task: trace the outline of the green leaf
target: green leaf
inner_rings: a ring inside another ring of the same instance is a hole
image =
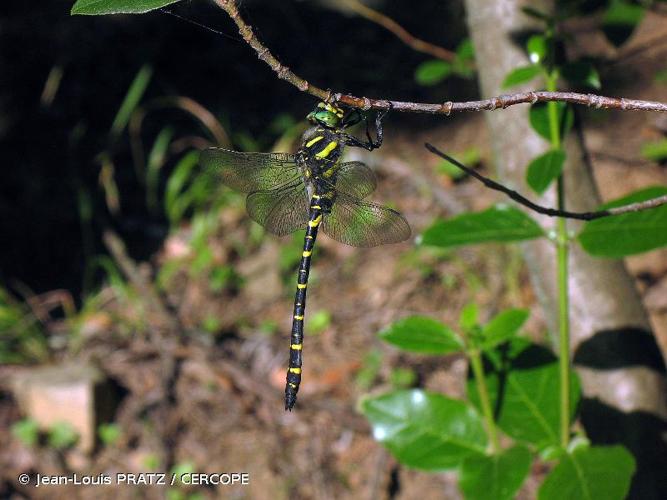
[[[667,205],[663,205],[656,208],[606,217],[587,222],[578,236],[579,241],[582,246],[589,254],[602,257],[618,258],[644,252],[667,245]],[[655,198],[667,194],[667,187],[661,186],[656,186],[641,190],[601,206],[600,209],[618,207]]]
[[[524,309],[510,309],[502,312],[497,315],[482,328],[482,336],[483,340],[482,349],[489,349],[514,337],[525,322],[529,315],[529,311]]]
[[[407,388],[412,386],[416,383],[417,379],[417,375],[414,370],[407,368],[394,368],[391,372],[389,377],[389,381],[393,388]]]
[[[432,86],[438,84],[452,73],[452,67],[451,63],[440,60],[429,60],[420,64],[415,71],[415,81],[419,84],[425,86]]]
[[[601,83],[599,74],[591,62],[587,61],[576,61],[564,65],[561,69],[561,75],[572,85],[580,87],[589,87],[597,89],[601,89]]]
[[[450,219],[437,221],[422,234],[419,240],[420,244],[442,247],[489,242],[508,242],[526,240],[544,236],[543,230],[533,219],[517,208],[512,206],[500,204],[481,212],[466,213]]]
[[[11,434],[21,441],[25,446],[32,447],[37,444],[39,437],[39,424],[34,420],[29,418],[25,418],[18,421],[11,426]]]
[[[388,448],[391,452],[402,464],[419,469],[435,471],[458,467],[468,456],[484,454],[487,443],[487,437],[479,414],[471,407],[463,402],[420,390],[404,390],[366,399],[362,402],[361,409],[372,425],[374,438]]]
[[[441,323],[431,318],[420,316],[411,316],[393,323],[389,328],[379,334],[382,339],[406,351],[442,355],[462,351],[464,346],[456,334],[450,329]]]
[[[529,185],[536,193],[541,194],[548,188],[552,181],[561,175],[566,156],[565,152],[559,148],[555,150],[551,150],[533,159],[527,167],[526,180]]]
[[[506,76],[501,86],[502,89],[506,89],[530,81],[536,77],[541,73],[541,68],[537,65],[530,65],[516,68],[509,72]]]
[[[538,495],[538,500],[552,500],[573,499],[592,500],[603,499],[607,500],[624,499],[629,491],[631,478],[635,470],[635,461],[631,453],[622,446],[584,447],[575,449],[572,453],[563,455],[559,463],[549,474],[541,485]]]
[[[641,147],[641,155],[645,158],[651,161],[660,162],[667,160],[667,139],[662,139],[658,141],[644,143]]]
[[[517,440],[534,444],[539,448],[560,444],[560,404],[559,393],[560,387],[558,362],[554,355],[546,348],[533,344],[522,338],[516,337],[507,344],[503,344],[491,352],[487,352],[485,357],[494,361],[485,364],[485,378],[498,425],[505,433]],[[570,395],[572,417],[575,413],[580,395],[578,378],[573,373]],[[471,401],[479,408],[480,404],[475,381],[471,377],[467,384],[467,390]]]
[[[550,128],[547,107],[548,103],[542,102],[531,106],[529,113],[529,119],[532,127],[538,134],[547,140],[551,140]],[[555,102],[558,109],[559,122],[561,125],[561,137],[564,137],[572,127],[574,122],[574,114],[570,106],[563,102]]]
[[[478,324],[479,308],[476,303],[469,303],[463,307],[459,317],[459,325],[463,331],[469,332],[473,330]]]
[[[529,38],[527,42],[526,47],[528,53],[529,59],[533,64],[538,64],[544,61],[547,55],[548,51],[547,41],[544,35],[533,35]]]
[[[135,109],[143,96],[151,78],[152,72],[152,68],[144,64],[138,72],[130,86],[121,106],[114,119],[111,128],[111,134],[116,137],[123,131],[127,124],[132,113]]]
[[[642,6],[622,0],[612,0],[610,5],[603,17],[603,31],[605,35],[614,45],[619,46],[623,44],[631,35],[644,16],[645,10]]]
[[[456,52],[457,58],[463,61],[472,61],[474,58],[474,47],[471,38],[466,38],[461,41],[457,47]]]
[[[443,159],[436,167],[436,171],[440,174],[446,175],[455,180],[461,179],[467,175],[465,171],[461,169],[447,160]],[[481,160],[481,154],[478,148],[474,147],[470,147],[464,151],[457,154],[456,156],[460,161],[462,163],[470,168],[479,164]]]
[[[308,316],[307,323],[307,331],[311,332],[312,335],[317,335],[323,332],[330,326],[331,322],[331,314],[328,310],[321,309],[314,312]]]
[[[48,445],[57,449],[62,449],[67,448],[75,444],[79,438],[79,435],[72,425],[68,422],[57,422],[53,424],[48,433]]]
[[[464,461],[460,471],[459,480],[459,485],[464,494],[466,500],[512,500],[527,476],[530,468],[531,460],[531,455],[528,449],[522,446],[515,446],[496,455],[487,456],[475,455],[468,458]]]
[[[116,14],[136,14],[145,13],[177,2],[181,0],[77,0],[71,10],[71,15],[93,15]]]
[[[114,445],[118,440],[122,434],[121,429],[119,425],[114,423],[106,423],[104,424],[100,424],[98,428],[98,435],[100,439],[105,445],[110,446]]]

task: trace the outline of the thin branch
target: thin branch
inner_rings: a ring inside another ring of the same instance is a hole
[[[585,94],[570,92],[556,92],[534,91],[508,95],[502,95],[483,100],[462,102],[424,103],[385,100],[353,96],[322,89],[311,84],[306,80],[295,74],[286,66],[282,65],[262,43],[255,36],[251,27],[240,16],[235,0],[213,0],[216,4],[228,14],[235,23],[242,37],[255,51],[260,59],[266,63],[280,78],[290,83],[300,90],[323,100],[339,102],[350,107],[366,110],[375,109],[405,112],[449,115],[453,112],[470,111],[486,111],[505,108],[517,104],[556,101],[567,102],[601,109],[637,110],[661,112],[667,112],[667,104],[658,102],[600,96],[592,94]]]
[[[455,53],[451,51],[417,38],[391,18],[369,7],[358,0],[342,0],[343,5],[358,15],[365,18],[370,21],[380,25],[391,32],[405,44],[415,50],[452,63],[456,57]]]
[[[425,143],[425,147],[432,153],[444,159],[480,181],[488,188],[502,192],[512,199],[536,212],[547,216],[581,220],[591,220],[624,213],[633,212],[654,208],[667,204],[667,195],[665,195],[641,202],[634,203],[619,207],[611,208],[594,212],[572,212],[545,207],[538,205],[524,197],[519,193],[500,184],[480,174],[476,171],[464,165],[457,160],[442,152],[429,143]]]

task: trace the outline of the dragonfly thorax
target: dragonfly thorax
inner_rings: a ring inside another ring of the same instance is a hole
[[[308,131],[304,134],[302,146],[297,153],[297,159],[303,172],[304,178],[316,180],[322,177],[331,181],[335,180],[335,174],[338,160],[340,159],[344,146],[344,142],[341,135],[338,131],[327,129],[323,127],[317,127]]]

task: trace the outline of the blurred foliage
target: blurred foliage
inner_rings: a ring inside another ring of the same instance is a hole
[[[667,139],[664,138],[657,141],[649,142],[644,143],[641,148],[641,155],[648,160],[660,163],[667,161]]]
[[[362,390],[369,390],[378,376],[382,367],[383,357],[382,352],[376,349],[370,351],[364,356],[361,368],[356,372],[355,381],[356,385]]]
[[[49,354],[47,340],[39,325],[38,321],[27,305],[15,300],[8,291],[0,286],[0,364],[45,362]]]
[[[50,447],[60,450],[73,446],[79,440],[79,435],[69,422],[57,422],[50,427],[47,434],[47,442]]]
[[[39,428],[38,423],[34,420],[29,418],[25,418],[13,423],[11,429],[12,435],[21,441],[26,447],[33,447],[37,445],[39,440]]]
[[[112,446],[118,441],[120,437],[122,432],[120,426],[114,423],[107,423],[99,425],[98,430],[98,435],[102,443],[106,446]]]
[[[331,313],[329,311],[322,309],[310,312],[306,320],[306,329],[309,333],[309,335],[317,335],[325,331],[331,325],[332,317]]]
[[[474,65],[474,49],[471,40],[466,37],[458,46],[455,53],[455,57],[452,62],[436,59],[428,60],[421,63],[415,70],[414,77],[417,84],[424,86],[435,86],[451,76],[456,76],[466,79],[471,79],[475,76]]]

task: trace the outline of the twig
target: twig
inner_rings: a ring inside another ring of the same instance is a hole
[[[282,79],[290,83],[300,90],[325,101],[335,101],[354,108],[384,110],[390,109],[394,111],[448,115],[453,112],[470,111],[486,111],[505,108],[516,104],[555,101],[567,102],[601,109],[637,110],[663,112],[667,112],[667,104],[658,102],[600,96],[592,94],[585,94],[570,92],[556,92],[534,91],[508,95],[502,95],[479,101],[432,103],[422,103],[384,100],[353,96],[322,89],[310,83],[294,73],[286,66],[282,65],[262,43],[255,36],[252,29],[240,16],[235,0],[213,0],[216,4],[228,14],[235,23],[242,37],[256,52],[259,58],[263,61]]]
[[[380,25],[391,32],[405,44],[412,48],[413,50],[428,54],[436,58],[450,62],[454,61],[456,57],[455,53],[442,47],[435,45],[420,39],[411,34],[404,28],[391,18],[369,7],[357,0],[343,0],[342,4],[358,15],[363,17],[370,21]]]
[[[660,196],[649,200],[593,212],[572,212],[545,207],[538,205],[524,197],[517,192],[506,187],[480,174],[476,171],[464,165],[457,160],[442,152],[429,143],[425,143],[425,147],[432,153],[446,160],[480,181],[487,187],[504,193],[512,199],[538,213],[553,217],[557,217],[581,220],[592,220],[613,215],[617,215],[630,212],[635,212],[652,208],[667,204],[667,195]]]

